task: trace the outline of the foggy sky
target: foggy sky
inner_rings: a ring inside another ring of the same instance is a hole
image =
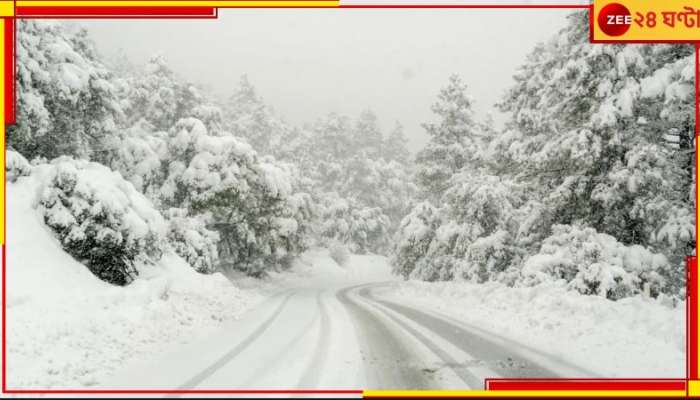
[[[470,94],[475,98],[478,116],[493,110],[496,122],[501,123],[506,118],[491,107],[512,83],[512,76],[536,43],[547,39],[564,25],[570,10],[550,9],[514,9],[508,10],[446,9],[222,9],[217,20],[97,20],[81,22],[90,32],[103,56],[112,57],[122,51],[134,64],[142,64],[154,53],[163,54],[175,71],[188,80],[202,84],[221,97],[227,97],[236,86],[242,74],[246,74],[268,104],[289,122],[296,124],[312,121],[332,111],[353,116],[368,108],[376,112],[382,127],[388,130],[397,120],[403,124],[412,151],[419,149],[428,139],[420,124],[432,120],[430,106],[451,73],[458,73],[468,85]]]

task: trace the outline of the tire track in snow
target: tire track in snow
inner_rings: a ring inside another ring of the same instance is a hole
[[[326,306],[322,298],[323,291],[319,291],[317,295],[317,304],[320,315],[319,335],[318,342],[313,355],[304,373],[296,386],[301,389],[317,388],[321,372],[326,362],[329,349],[330,339],[330,317]]]
[[[257,329],[221,357],[216,361],[196,375],[184,384],[177,388],[180,390],[183,389],[192,389],[198,385],[229,362],[263,334],[273,322],[281,313],[284,308],[295,293],[289,293],[266,321],[260,325]]]
[[[416,364],[414,354],[397,338],[396,334],[389,329],[383,321],[363,305],[348,296],[348,292],[364,285],[359,285],[342,289],[336,293],[337,299],[344,305],[351,317],[360,346],[367,376],[367,386],[373,388],[385,387],[395,389],[401,387],[409,387],[413,389],[424,389],[432,386],[427,378]],[[374,360],[379,361],[380,365],[372,363]]]
[[[302,340],[309,334],[310,330],[318,320],[320,313],[318,309],[314,314],[313,318],[305,325],[299,331],[296,336],[287,342],[282,351],[276,354],[274,358],[267,361],[256,370],[250,376],[241,386],[248,386],[257,379],[275,368],[280,368],[280,361],[299,345]]]
[[[417,309],[392,302],[375,298],[370,294],[370,289],[379,285],[367,285],[358,291],[359,296],[382,305],[421,326],[431,331],[456,347],[482,361],[490,368],[503,377],[512,378],[532,378],[539,377],[556,378],[560,375],[551,370],[521,356],[517,353],[499,345],[478,334],[469,331],[457,325]]]
[[[367,303],[376,309],[412,335],[427,348],[431,351],[461,379],[471,389],[484,389],[484,380],[476,376],[463,366],[460,367],[460,363],[448,353],[420,332],[415,329],[405,322],[398,318],[376,302],[368,299],[360,294],[360,296],[367,300]]]

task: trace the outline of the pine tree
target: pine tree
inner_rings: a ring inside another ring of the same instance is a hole
[[[672,293],[682,288],[682,258],[693,250],[695,238],[692,205],[688,195],[694,168],[689,157],[693,147],[689,134],[692,130],[693,88],[692,48],[688,46],[614,45],[594,45],[587,42],[588,19],[585,11],[571,14],[569,24],[553,39],[535,49],[516,77],[516,83],[502,104],[502,109],[513,114],[510,130],[496,139],[490,153],[499,155],[500,163],[516,170],[515,177],[527,185],[533,205],[539,202],[539,220],[548,222],[539,228],[538,242],[551,233],[552,224],[588,226],[599,232],[611,235],[625,245],[641,245],[669,257],[671,268],[665,270]],[[531,241],[534,232],[530,231],[527,235]]]
[[[658,237],[667,219],[687,209],[687,191],[692,173],[687,154],[691,146],[688,133],[692,130],[692,120],[689,115],[692,100],[688,66],[692,49],[688,46],[665,47],[660,51],[652,46],[592,45],[584,38],[588,23],[586,13],[575,13],[570,16],[570,24],[553,40],[536,48],[516,78],[516,84],[502,105],[503,110],[514,113],[511,128],[518,132],[502,137],[501,150],[519,170],[519,178],[527,180],[552,212],[551,221],[565,224],[580,223],[612,235],[625,244],[641,244],[661,249]],[[686,244],[676,243],[681,254],[689,251],[693,235],[688,232],[682,237]],[[663,103],[656,100],[660,95],[667,96]],[[676,144],[669,146],[669,135]]]
[[[437,102],[432,106],[432,110],[439,118],[439,122],[423,125],[430,137],[428,145],[418,153],[416,159],[418,166],[418,182],[426,196],[435,200],[439,199],[448,186],[448,182],[452,175],[463,168],[477,152],[478,137],[477,126],[474,120],[472,106],[472,100],[466,93],[466,86],[457,75],[452,75],[449,79],[448,85],[440,91]]]
[[[192,84],[184,81],[176,75],[162,55],[156,54],[150,58],[145,68],[141,73],[127,80],[122,95],[125,100],[125,112],[128,116],[127,127],[132,125],[143,119],[153,126],[154,131],[167,131],[179,118],[193,117],[195,108],[204,102],[199,90]]]
[[[376,114],[370,110],[365,110],[360,115],[356,122],[353,134],[353,142],[351,151],[354,153],[364,153],[371,158],[378,158],[382,152],[382,134],[378,126]]]
[[[236,136],[244,138],[260,153],[277,155],[288,153],[288,143],[293,140],[296,132],[274,113],[273,109],[266,104],[246,75],[242,75],[239,86],[227,102],[224,108],[225,128]]]
[[[410,160],[411,155],[407,147],[407,140],[404,133],[403,127],[397,120],[395,125],[387,137],[383,146],[383,156],[388,160],[393,160],[403,164],[408,164]]]

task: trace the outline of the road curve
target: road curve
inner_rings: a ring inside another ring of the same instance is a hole
[[[361,286],[354,286],[338,291],[336,297],[346,308],[351,317],[360,348],[361,356],[363,361],[367,387],[372,388],[404,388],[408,385],[415,389],[424,389],[432,387],[425,373],[417,362],[417,356],[395,330],[391,329],[377,314],[364,304],[349,296],[349,292]]]
[[[398,303],[381,297],[379,291],[389,289],[392,283],[372,283],[352,286],[294,288],[274,296],[202,341],[189,344],[139,365],[125,368],[126,374],[113,382],[110,387],[204,389],[481,389],[486,378],[511,377],[594,377],[588,371],[584,371],[545,354],[493,335],[433,311]]]
[[[468,364],[476,363],[484,366],[498,375],[483,377],[526,378],[596,377],[595,373],[567,362],[556,357],[466,324],[462,322],[435,312],[401,304],[378,297],[372,291],[378,288],[387,287],[387,283],[366,284],[355,289],[359,297],[381,308],[417,325],[422,327],[473,357],[472,361]]]

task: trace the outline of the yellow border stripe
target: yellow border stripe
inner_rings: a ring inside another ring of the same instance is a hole
[[[0,16],[3,17],[10,17],[14,16],[14,12],[15,8],[14,2],[10,1],[1,0],[0,3]]]
[[[15,3],[19,7],[118,7],[124,6],[131,7],[150,7],[154,6],[161,7],[195,6],[204,7],[277,7],[281,6],[292,7],[339,7],[340,0],[322,0],[318,1],[300,0],[283,1],[277,0],[253,0],[231,1],[223,0],[179,1],[175,0],[171,1],[151,1],[125,0],[103,1],[78,1],[20,0]]]
[[[700,394],[700,381],[696,380],[690,380],[688,381],[687,382],[688,388],[688,392],[689,396],[699,396]]]
[[[538,390],[529,391],[511,390],[494,391],[478,390],[369,390],[365,390],[362,395],[369,398],[374,397],[400,397],[404,398],[417,397],[526,397],[624,397],[686,397],[686,391],[654,391],[636,390],[615,391],[605,390],[597,391],[593,390],[589,391],[561,390],[544,391]]]

